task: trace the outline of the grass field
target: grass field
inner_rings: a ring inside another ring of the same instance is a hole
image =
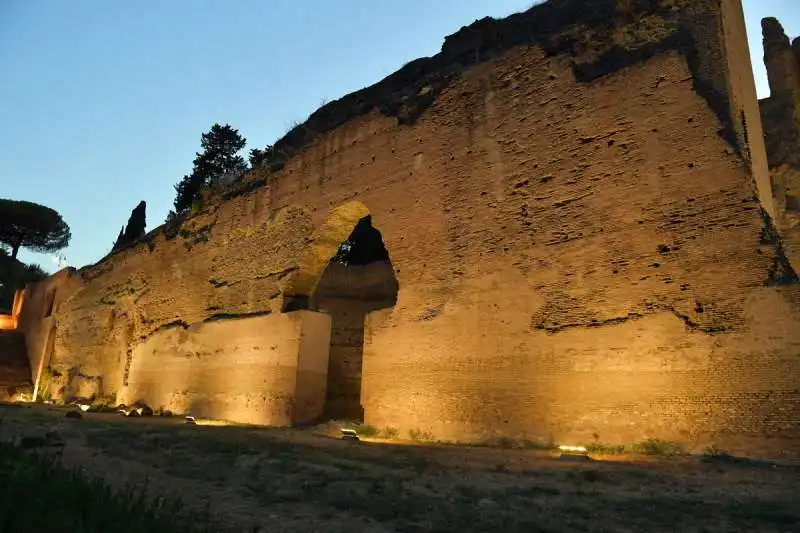
[[[39,443],[35,450],[59,449],[66,468],[82,467],[81,478],[96,476],[103,480],[103,490],[120,492],[119,502],[136,502],[135,513],[152,521],[148,528],[115,531],[159,531],[158,524],[174,522],[174,531],[190,530],[231,531],[410,531],[601,532],[632,531],[732,532],[737,531],[781,532],[800,531],[800,468],[755,462],[735,462],[725,457],[652,457],[619,455],[604,461],[563,461],[541,451],[398,443],[356,443],[322,437],[306,431],[237,427],[189,426],[176,419],[145,418],[135,419],[90,413],[80,420],[66,420],[62,409],[42,407],[0,407],[3,439]],[[19,501],[7,513],[42,513],[42,497],[31,502]],[[67,502],[69,490],[63,485],[60,490],[45,489],[46,497],[62,515],[69,504],[59,504],[62,489]],[[107,496],[101,505],[116,509],[108,512],[123,517],[126,509]],[[55,448],[41,445],[55,440],[64,444]],[[131,486],[140,488],[144,498],[137,497]],[[168,495],[170,504],[159,503]]]

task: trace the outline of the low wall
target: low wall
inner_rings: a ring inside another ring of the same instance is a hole
[[[184,328],[179,326],[159,331],[134,348],[129,373],[117,396],[118,402],[130,404],[140,400],[155,408],[167,409],[174,412],[244,423],[283,426],[311,421],[321,415],[324,403],[330,338],[330,316],[305,310],[292,313],[206,322]]]

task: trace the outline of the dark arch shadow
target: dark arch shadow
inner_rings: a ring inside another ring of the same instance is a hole
[[[308,309],[329,314],[332,320],[331,339],[324,414],[324,419],[363,420],[364,412],[361,403],[361,390],[364,342],[364,327],[367,314],[376,310],[390,308],[396,304],[399,285],[395,276],[391,260],[380,233],[372,224],[371,215],[359,219],[349,236],[340,244],[336,253],[330,260],[308,302]]]

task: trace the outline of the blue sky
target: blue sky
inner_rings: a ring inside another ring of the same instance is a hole
[[[66,263],[78,267],[95,262],[107,253],[131,210],[141,199],[147,202],[148,230],[162,223],[174,200],[173,184],[189,171],[202,134],[215,122],[233,124],[248,140],[248,148],[266,146],[281,136],[295,120],[303,120],[325,100],[331,100],[379,80],[412,59],[437,53],[445,36],[483,16],[501,17],[530,7],[532,0],[406,0],[402,2],[355,0],[77,0],[0,0],[0,141],[0,197],[34,201],[58,209],[71,227],[73,236]],[[790,35],[800,35],[800,2],[796,0],[744,0],[760,95],[768,95],[762,63],[760,18],[777,15]],[[54,272],[56,266],[50,257],[22,252],[20,258]]]

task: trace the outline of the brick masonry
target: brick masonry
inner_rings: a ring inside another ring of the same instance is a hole
[[[360,401],[367,424],[397,428],[403,437],[416,429],[446,440],[475,441],[504,437],[541,441],[627,443],[649,438],[673,439],[695,448],[713,444],[750,455],[796,455],[800,450],[800,291],[773,220],[780,214],[765,150],[739,1],[640,2],[643,12],[623,18],[608,0],[595,2],[596,10],[575,11],[574,0],[554,0],[503,21],[483,20],[447,39],[442,54],[410,65],[376,85],[327,105],[276,145],[286,155],[231,189],[214,193],[200,214],[153,232],[141,244],[72,274],[79,284],[58,308],[50,366],[102,380],[102,393],[121,391],[143,347],[167,327],[193,328],[210,321],[222,332],[227,321],[283,316],[314,305],[327,290],[334,334],[325,388],[352,402],[356,379],[340,354],[359,343],[344,340],[359,328],[340,322],[332,309],[363,309],[364,292],[325,284],[328,260],[360,219],[369,213],[389,252],[398,289],[394,306],[368,312],[365,318]],[[232,356],[221,346],[214,368],[222,375],[238,376]],[[51,283],[32,287],[31,314]],[[219,406],[228,401],[224,387],[215,389]],[[37,336],[38,317],[23,326]]]

